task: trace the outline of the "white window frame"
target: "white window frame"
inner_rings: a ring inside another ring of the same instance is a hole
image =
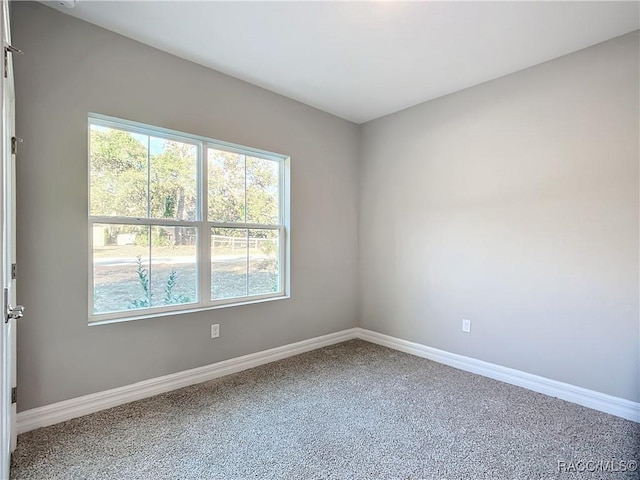
[[[95,113],[89,113],[87,125],[87,163],[88,213],[89,279],[88,303],[89,325],[95,325],[207,310],[289,298],[290,294],[290,226],[290,157],[288,156],[205,137]],[[156,218],[143,218],[91,215],[91,159],[90,155],[91,139],[91,124],[196,145],[198,153],[197,166],[197,183],[198,199],[196,221],[190,221]],[[122,224],[146,226],[180,226],[196,228],[197,233],[196,254],[196,265],[198,276],[196,299],[194,303],[152,307],[115,312],[95,314],[93,310],[94,281],[93,274],[93,228],[94,224]],[[268,225],[247,223],[229,223],[213,222],[208,220],[208,152],[209,148],[275,161],[279,163],[279,224]],[[279,291],[267,294],[253,295],[216,300],[211,299],[211,228],[229,228],[254,230],[266,229],[279,231]]]

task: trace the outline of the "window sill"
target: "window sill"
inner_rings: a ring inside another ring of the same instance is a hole
[[[130,316],[100,320],[93,320],[89,319],[88,326],[94,326],[148,319],[161,317],[172,316],[208,311],[240,306],[257,304],[275,301],[290,299],[290,295],[282,295],[278,296],[244,301],[199,307],[196,307],[187,309],[161,312],[156,312]]]

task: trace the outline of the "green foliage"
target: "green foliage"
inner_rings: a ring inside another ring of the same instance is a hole
[[[261,224],[278,224],[278,210],[279,206],[278,189],[278,164],[272,161],[247,156],[246,161],[247,178],[246,182],[247,222]]]
[[[137,256],[137,267],[136,271],[138,276],[139,282],[143,291],[143,298],[132,300],[127,308],[132,309],[146,308],[150,306],[153,294],[150,290],[148,270],[143,267],[141,256]],[[176,269],[172,269],[168,277],[164,288],[165,296],[163,300],[164,305],[180,304],[193,302],[189,296],[184,294],[174,295],[173,290],[177,283],[178,278]]]
[[[174,194],[170,194],[165,198],[165,202],[163,216],[165,218],[174,218],[176,209],[176,199]]]
[[[109,216],[166,218],[186,220],[194,220],[196,216],[197,195],[196,186],[197,146],[175,141],[165,140],[133,134],[125,131],[107,128],[92,128],[90,133],[91,185],[91,214]],[[148,145],[152,146],[150,151]]]
[[[165,228],[159,227],[152,227],[151,245],[155,247],[156,246],[169,246],[174,245],[172,241],[169,237]]]
[[[128,132],[112,129],[104,131],[91,129],[91,214],[96,215],[112,215],[137,217],[146,216],[147,180],[147,149]]]
[[[177,273],[175,269],[172,269],[168,277],[165,287],[165,296],[164,301],[165,305],[171,304],[173,299],[173,294],[172,292],[177,280]]]
[[[183,294],[174,297],[173,290],[177,281],[177,273],[175,269],[172,269],[168,277],[165,287],[165,292],[164,305],[178,304],[189,303],[193,300],[188,296]]]
[[[197,216],[197,147],[192,144],[146,136],[112,128],[92,127],[90,131],[91,215],[144,218],[149,217],[188,220],[195,220]],[[277,162],[220,150],[208,149],[208,215],[211,220],[223,222],[242,222],[262,224],[278,224],[279,197],[278,172],[279,166]],[[109,232],[113,238],[119,233],[129,233],[122,226],[119,230]]]
[[[270,257],[274,256],[278,250],[278,232],[273,230],[252,230],[251,233],[252,238],[265,239],[258,242],[258,246],[261,252],[266,255]]]
[[[161,152],[150,157],[150,216],[156,218],[165,218],[187,220],[195,220],[196,216],[197,198],[196,169],[197,165],[197,148],[193,145],[164,139]]]
[[[247,223],[274,224],[278,223],[278,164],[272,161],[261,159],[224,151],[209,149],[209,198],[208,202],[209,212],[209,218],[214,221],[225,222],[245,222],[245,213]]]
[[[131,302],[129,308],[144,308],[149,307],[152,295],[150,291],[149,284],[149,279],[148,270],[143,267],[141,256],[137,256],[137,273],[144,295],[142,299],[136,299]]]

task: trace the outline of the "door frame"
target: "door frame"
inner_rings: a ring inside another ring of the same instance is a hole
[[[0,76],[0,93],[2,105],[2,112],[0,116],[0,143],[2,151],[2,165],[0,169],[0,236],[2,243],[0,259],[0,276],[2,284],[1,305],[2,313],[0,320],[1,327],[0,378],[0,478],[9,478],[11,454],[16,445],[17,432],[16,423],[16,405],[12,392],[16,380],[15,329],[15,320],[7,320],[9,306],[16,301],[12,266],[15,262],[15,158],[12,146],[15,124],[13,71],[11,54],[6,54],[7,47],[11,45],[9,7],[9,0],[0,0],[0,36],[2,43],[2,53],[7,59],[0,58],[1,69]]]

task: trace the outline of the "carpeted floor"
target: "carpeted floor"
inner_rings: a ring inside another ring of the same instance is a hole
[[[638,471],[622,471],[620,460],[632,463],[640,458],[640,425],[536,393],[362,341],[354,340],[204,383],[23,434],[13,457],[11,478],[28,479],[384,479],[508,479],[639,478]],[[597,470],[593,473],[571,472],[572,468]]]

